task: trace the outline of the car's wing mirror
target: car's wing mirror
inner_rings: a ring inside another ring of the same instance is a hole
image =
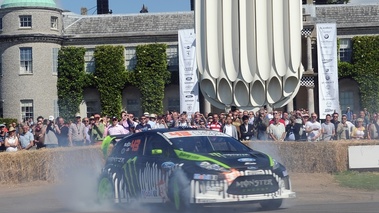
[[[162,149],[153,149],[152,151],[152,155],[161,155],[163,153]]]

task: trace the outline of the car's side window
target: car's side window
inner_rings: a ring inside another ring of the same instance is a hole
[[[163,138],[159,135],[149,135],[148,137],[147,135],[146,145],[144,155],[151,156],[158,156],[169,157],[173,155],[174,153],[174,152],[171,145]],[[160,150],[163,152],[161,153],[157,153],[153,154],[153,150]]]
[[[121,155],[135,155],[142,154],[143,150],[144,141],[145,137],[143,136],[139,136],[130,138],[128,138],[121,141],[119,142],[123,142],[123,146],[121,147],[120,147],[119,151]]]

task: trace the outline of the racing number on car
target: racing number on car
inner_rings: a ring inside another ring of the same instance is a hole
[[[184,131],[182,132],[170,132],[169,134],[172,136],[180,136],[178,137],[183,136],[191,136],[191,133],[189,132]]]
[[[132,151],[138,151],[141,140],[139,139],[135,139],[137,140],[133,140],[131,144]]]

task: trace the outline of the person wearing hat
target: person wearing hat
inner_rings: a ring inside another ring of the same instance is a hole
[[[109,127],[104,130],[104,138],[108,136],[109,135],[120,135],[127,134],[127,133],[124,128],[118,122],[118,118],[115,116],[113,116],[112,119],[112,123]]]
[[[157,127],[157,123],[156,118],[157,118],[156,114],[150,114],[149,117],[148,123],[151,127],[151,129],[156,129]]]
[[[44,134],[44,144],[46,148],[54,148],[58,147],[58,139],[56,134],[58,127],[55,123],[54,121],[54,117],[53,116],[49,116],[48,120],[44,121],[44,125],[43,127],[42,134]]]
[[[13,152],[17,151],[19,146],[20,146],[19,141],[16,135],[16,129],[12,126],[11,126],[8,131],[8,137],[6,137],[4,143],[5,143],[6,151],[7,152]]]
[[[105,129],[104,134],[104,138],[109,135],[116,135],[127,134],[127,133],[123,126],[119,125],[118,119],[115,115],[113,118],[112,116],[112,123],[109,127]]]
[[[76,113],[75,116],[76,121],[71,123],[70,127],[69,128],[69,146],[84,146],[86,141],[85,125],[82,122],[80,113]]]

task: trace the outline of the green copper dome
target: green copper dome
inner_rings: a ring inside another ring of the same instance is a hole
[[[55,4],[54,0],[4,0],[2,4],[1,3],[1,8],[21,7],[48,7],[57,8],[56,3]]]

